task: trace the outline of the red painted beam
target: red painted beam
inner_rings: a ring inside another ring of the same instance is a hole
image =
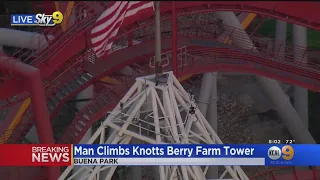
[[[320,11],[320,6],[318,2],[314,1],[304,2],[274,1],[270,2],[266,1],[265,2],[247,1],[239,1],[234,2],[230,1],[177,1],[176,4],[177,11],[184,9],[204,9],[204,4],[206,7],[210,6],[210,9],[223,10],[251,12],[256,14],[269,16],[289,22],[305,26],[311,28],[315,29],[320,30],[320,16],[317,15]],[[161,12],[169,11],[171,8],[171,2],[167,1],[163,1],[161,4]]]
[[[319,11],[320,13],[320,8],[319,3],[315,2],[277,2],[241,2],[207,1],[180,1],[176,3],[176,12],[183,11],[188,13],[193,12],[208,12],[225,10],[232,11],[252,12],[258,14],[272,17],[318,30],[320,30],[320,16],[316,16]],[[64,41],[58,42],[62,45],[55,48],[63,50],[50,58],[45,58],[46,63],[41,64],[39,68],[41,71],[42,78],[46,78],[68,59],[77,53],[87,48],[86,44],[90,41],[86,41],[87,37],[86,35],[89,34],[90,30],[86,32],[79,32],[78,35],[73,34],[69,35],[74,39],[72,41],[66,44]],[[11,82],[5,82],[5,90],[1,88],[0,99],[5,99],[23,91],[20,85],[18,88],[19,83]],[[162,1],[161,4],[161,13],[171,13],[172,4],[171,2]],[[143,20],[154,15],[155,14],[142,14],[140,20]],[[134,23],[134,22],[127,21],[123,26],[126,27]]]
[[[25,91],[26,91],[23,80],[13,79],[9,79],[11,80],[5,80],[0,86],[0,99],[2,100],[6,100],[4,99],[10,98],[16,95]]]
[[[9,57],[2,56],[0,59],[0,69],[3,71],[24,79],[24,85],[27,86],[30,94],[32,107],[33,109],[36,127],[37,127],[38,136],[40,143],[47,144],[54,144],[53,134],[50,121],[46,102],[46,98],[42,84],[42,80],[40,75],[40,71],[36,68],[25,64],[17,60],[8,58]],[[60,172],[59,167],[48,167],[48,177],[50,180],[54,180],[58,178]]]
[[[58,48],[62,49],[47,59],[45,63],[42,63],[37,67],[40,71],[42,80],[43,79],[48,79],[52,73],[59,69],[62,64],[75,55],[85,49],[86,49],[87,45],[87,39],[86,32],[84,32],[73,36],[71,41],[67,44],[63,44]],[[19,80],[13,79],[15,80],[10,80],[4,81],[4,82],[0,89],[0,99],[5,99],[9,97],[12,97],[24,91],[26,91],[23,80]]]
[[[43,13],[47,14],[51,14],[55,11],[54,2],[52,1],[43,1],[42,4],[44,12]],[[37,13],[39,13],[38,11]]]
[[[223,49],[216,49],[214,50],[220,52],[223,54],[230,54],[230,60],[235,61],[230,63],[228,58],[221,60],[221,63],[212,63],[216,61],[213,59],[210,61],[204,59],[202,60],[197,59],[196,61],[192,61],[188,60],[190,64],[182,69],[180,69],[178,77],[182,77],[189,74],[198,74],[208,72],[216,71],[237,72],[249,72],[255,74],[257,74],[276,79],[286,79],[287,82],[294,81],[284,75],[278,74],[274,74],[273,71],[274,67],[268,67],[268,65],[264,65],[258,70],[253,63],[248,65],[248,62],[254,61],[258,61],[257,59],[255,60],[250,57],[230,52],[230,50],[221,48]],[[62,143],[78,143],[82,137],[85,133],[87,128],[91,126],[95,122],[101,118],[107,112],[114,108],[120,97],[113,97],[110,90],[104,92],[98,96],[89,104],[81,111],[79,112],[72,123],[68,128],[64,135],[59,142]],[[207,56],[206,52],[210,49],[209,48],[199,47],[193,47],[194,52],[203,53]],[[82,123],[87,122],[86,126],[79,133],[79,130],[75,128],[78,121]],[[126,93],[127,88],[121,84],[116,87],[117,91],[118,92]],[[88,118],[91,119],[84,119],[82,115],[87,115],[92,114],[87,112],[96,112]],[[108,101],[103,101],[100,99],[108,99]],[[73,136],[74,134],[78,134],[78,136]],[[205,50],[202,52],[200,51]]]
[[[186,75],[193,74],[198,74],[208,72],[216,71],[237,72],[247,72],[277,79],[285,80],[287,82],[293,82],[290,76],[281,73],[277,74],[273,74],[274,67],[269,67],[269,65],[262,65],[261,68],[257,68],[254,64],[254,61],[256,61],[258,66],[258,59],[253,59],[249,56],[244,56],[240,54],[234,53],[230,50],[221,48],[217,49],[211,48],[212,51],[222,52],[220,53],[230,55],[229,60],[228,58],[224,59],[219,63],[212,59],[209,61],[205,59],[198,59],[194,61],[186,60],[189,64],[185,67],[179,71],[178,77],[182,77]],[[91,125],[102,117],[107,112],[114,108],[120,97],[114,97],[110,92],[113,90],[107,90],[102,93],[98,96],[89,104],[85,108],[79,112],[73,121],[68,127],[68,129],[59,141],[61,143],[78,143],[87,130]],[[205,53],[209,51],[209,48],[201,47],[192,47],[193,51],[202,54],[209,55]],[[120,84],[114,89],[121,93],[125,93],[128,88],[122,84]],[[78,121],[82,123],[85,122],[87,123],[85,127],[80,132],[75,126],[78,122]],[[89,119],[84,119],[84,115],[90,115]],[[271,66],[280,65],[275,63]],[[90,112],[95,112],[92,116]],[[74,134],[78,134],[78,136],[74,136]],[[249,64],[250,61],[253,64]],[[104,100],[109,99],[106,101]]]
[[[64,44],[58,48],[62,48],[61,49],[57,54],[55,54],[49,58],[48,59],[45,63],[41,63],[38,67],[39,68],[41,73],[41,77],[44,79],[48,78],[53,72],[59,69],[59,67],[69,59],[74,56],[78,53],[86,49],[87,49],[87,36],[86,32],[82,32],[82,33],[75,35],[73,33],[71,41],[67,44]]]
[[[176,12],[179,14],[176,16],[182,16],[190,14],[199,13],[221,11],[228,11],[249,12],[257,14],[271,17],[282,20],[287,22],[296,24],[300,25],[320,31],[320,16],[317,16],[318,12],[320,12],[320,7],[319,3],[313,2],[272,2],[254,2],[250,1],[248,2],[208,1],[177,1],[175,4]],[[172,5],[171,1],[162,1],[160,5],[162,15],[166,16],[166,19],[170,19],[170,14],[172,10]],[[146,12],[141,14],[141,18],[137,21],[151,20],[147,22],[153,22],[154,13]],[[123,27],[130,26],[136,22],[130,21],[126,21]],[[306,14],[304,8],[308,9],[308,12]],[[100,58],[103,59],[107,57],[105,56]]]

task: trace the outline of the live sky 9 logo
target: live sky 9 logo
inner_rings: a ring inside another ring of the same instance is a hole
[[[51,15],[41,14],[40,13],[36,14],[36,22],[34,22],[40,26],[53,26],[59,24],[61,24],[63,20],[63,14],[61,12],[57,11],[55,12]]]
[[[285,146],[284,146],[280,149],[279,147],[275,146],[270,147],[268,150],[268,157],[274,161],[270,161],[271,164],[291,164],[290,160],[294,157],[294,148],[293,150],[292,146],[287,145]],[[284,161],[281,161],[282,160]]]
[[[33,14],[12,14],[11,17],[11,26],[54,26],[62,23],[63,21],[63,14],[59,11],[57,11],[49,15],[41,13]]]

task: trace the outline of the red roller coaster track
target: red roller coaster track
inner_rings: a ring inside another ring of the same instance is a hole
[[[265,76],[301,86],[314,90],[320,90],[319,76],[317,74],[319,71],[317,64],[307,63],[295,60],[293,60],[292,50],[295,49],[301,56],[305,53],[305,49],[294,48],[287,44],[286,55],[284,59],[273,53],[267,52],[267,47],[259,49],[259,52],[256,52],[251,49],[246,49],[226,44],[226,42],[214,38],[214,33],[213,29],[218,27],[215,24],[192,23],[192,26],[182,27],[178,29],[179,38],[178,43],[178,47],[187,46],[188,51],[193,52],[202,53],[208,57],[221,56],[225,59],[242,59],[242,66],[237,65],[238,62],[224,60],[224,62],[213,61],[208,63],[213,66],[208,66],[205,62],[201,65],[200,63],[205,59],[192,62],[189,58],[188,66],[194,66],[193,71],[187,72],[186,68],[178,71],[180,76],[186,73],[194,74],[217,70],[249,72]],[[140,63],[149,59],[153,54],[154,48],[151,47],[154,43],[152,31],[150,34],[146,34],[137,39],[142,43],[122,49],[114,49],[115,52],[111,54],[108,58],[113,59],[117,59],[117,61],[101,61],[94,64],[87,62],[83,63],[82,61],[94,55],[92,51],[84,52],[81,57],[82,59],[74,60],[79,63],[72,66],[63,73],[57,76],[53,81],[48,83],[45,88],[49,103],[54,102],[56,103],[50,111],[52,120],[56,114],[64,103],[76,94],[93,83],[97,81],[104,76],[117,71],[128,65],[135,63]],[[28,132],[32,125],[31,116],[32,112],[30,108],[26,113],[24,117],[20,122],[19,128],[15,131],[14,135],[10,137],[9,142],[16,142]],[[90,74],[93,78],[81,84],[76,88],[70,89],[63,97],[57,98],[57,92],[65,87],[70,85],[76,77],[85,73]],[[164,50],[171,49],[171,32],[162,32],[162,46]],[[238,35],[238,29],[232,29],[233,34],[233,38],[244,38]],[[125,42],[124,35],[118,38],[115,42]],[[225,34],[222,39],[227,39],[232,34]],[[264,40],[257,40],[261,44],[265,44]],[[75,70],[82,65],[84,69]],[[142,30],[148,28],[148,26],[144,26]],[[134,33],[142,29],[137,29]],[[208,30],[204,31],[199,28]],[[247,42],[243,41],[244,45]]]
[[[85,16],[83,11],[79,11],[82,13],[77,13],[77,21],[67,32],[63,33],[60,31],[60,27],[49,28],[48,30],[42,34],[52,34],[56,37],[54,41],[50,42],[50,46],[40,54],[32,54],[29,52],[20,53],[20,56],[25,56],[30,53],[25,60],[32,60],[31,64],[39,68],[44,79],[48,78],[51,74],[61,67],[65,62],[78,53],[90,47],[89,34],[91,26],[101,12],[89,7],[89,4],[84,2],[78,2],[74,8],[81,9],[86,9]],[[179,17],[186,14],[219,11],[240,11],[256,13],[257,14],[272,17],[318,30],[320,30],[320,18],[317,14],[320,8],[317,2],[251,2],[242,2],[238,4],[235,2],[208,2],[204,1],[192,2],[185,2],[181,1],[176,3],[176,11]],[[1,88],[0,99],[5,99],[13,96],[26,89],[22,86],[21,80],[7,80]],[[161,2],[161,12],[164,17],[171,12],[171,2]],[[138,23],[128,21],[124,28],[133,27]],[[147,14],[140,17],[152,17],[154,14]],[[308,8],[308,12],[304,10]]]
[[[109,74],[137,62],[144,62],[153,55],[153,48],[147,44],[153,44],[153,33],[134,38],[143,43],[124,49],[120,49],[96,64],[90,64],[87,60],[95,56],[90,50],[89,35],[91,25],[100,13],[89,7],[87,3],[80,2],[75,6],[79,9],[86,9],[86,17],[82,14],[78,15],[76,24],[63,34],[55,28],[43,34],[54,34],[56,39],[50,43],[49,47],[40,54],[32,54],[24,60],[32,60],[30,64],[40,69],[42,79],[46,80],[45,89],[47,95],[52,119],[64,102],[105,75]],[[191,73],[195,74],[216,70],[249,72],[277,79],[318,91],[320,87],[319,78],[319,67],[315,64],[294,60],[291,52],[295,49],[303,58],[307,51],[302,48],[287,45],[287,53],[285,58],[280,58],[277,54],[269,52],[262,47],[258,52],[249,47],[245,49],[229,45],[214,38],[213,34],[207,32],[200,34],[195,32],[204,25],[199,23],[200,27],[193,26],[180,29],[178,47],[187,46],[188,54],[183,66],[179,68],[179,76]],[[317,14],[320,8],[317,2],[218,2],[209,2],[200,1],[196,2],[176,2],[176,11],[179,16],[195,13],[218,11],[244,11],[272,17],[318,30],[320,30],[320,18]],[[111,91],[107,89],[99,95],[95,105],[90,104],[78,114],[60,141],[76,143],[88,127],[111,108],[118,98],[110,99],[115,90]],[[10,79],[5,81],[0,90],[0,99],[6,99],[21,92],[26,89],[20,79],[12,78],[10,69],[1,69],[3,74],[8,74]],[[33,124],[32,120],[32,112],[30,108],[21,120],[9,142],[17,142],[23,137]],[[153,23],[141,26],[136,22],[129,22],[124,28],[133,28],[126,33],[118,37],[119,42],[125,40],[125,36],[152,25]],[[171,48],[171,34],[163,32],[163,52]],[[161,2],[161,12],[165,19],[170,19],[165,15],[171,12],[171,2]],[[124,91],[124,87],[128,86],[134,76],[128,79],[123,79],[124,84],[116,87],[117,92]],[[85,121],[85,125],[78,129],[74,128],[83,120]],[[86,120],[82,119],[89,113],[91,118]],[[153,17],[152,13],[142,17]],[[238,30],[234,29],[233,38]],[[207,24],[207,29],[214,25]],[[318,57],[307,57],[312,60]],[[144,73],[148,72],[146,69],[140,72]],[[51,110],[49,103],[53,103]],[[228,34],[226,38],[232,35]]]
[[[305,73],[298,74],[297,72],[298,68],[294,67],[296,65],[290,66],[291,62],[286,64],[284,60],[281,64],[275,60],[270,64],[270,58],[258,56],[249,56],[246,54],[238,53],[242,51],[227,47],[219,48],[219,44],[218,47],[212,48],[213,47],[190,46],[186,47],[186,52],[185,59],[179,62],[180,64],[178,71],[178,77],[182,77],[189,74],[197,74],[215,71],[247,72],[265,76],[309,87],[310,88],[320,88],[320,81],[313,76],[307,77]],[[114,107],[115,103],[119,101],[121,96],[115,96],[113,92],[124,93],[129,88],[134,81],[135,77],[143,75],[146,72],[152,72],[152,68],[146,68],[148,69],[139,70],[141,73],[125,80],[123,84],[120,84],[115,88],[105,90],[92,101],[83,110],[78,113],[73,122],[68,128],[65,133],[61,138],[61,143],[78,143],[84,134],[91,125],[106,114],[110,110]],[[143,59],[134,59],[129,62],[125,61],[129,64],[139,62],[136,60],[144,61],[147,67],[150,57],[154,55],[152,53],[148,59],[145,55]],[[148,42],[140,45],[139,46],[146,51],[147,47],[155,42]],[[134,47],[125,50],[130,54],[134,52]],[[188,46],[188,40],[185,40],[183,44]],[[172,41],[165,40],[164,44]],[[207,42],[205,41],[197,40],[201,42]]]

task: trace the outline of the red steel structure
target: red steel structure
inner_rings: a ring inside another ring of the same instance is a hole
[[[32,107],[27,110],[22,119],[15,129],[13,135],[9,137],[8,143],[19,143],[33,124],[32,117],[34,117],[39,137],[40,143],[54,143],[50,120],[54,118],[65,102],[84,89],[106,75],[113,76],[121,81],[120,85],[104,90],[98,94],[92,102],[79,112],[60,139],[58,143],[77,143],[91,125],[103,116],[106,112],[112,108],[121,96],[131,84],[132,80],[136,77],[152,71],[145,65],[154,52],[154,33],[146,34],[137,39],[142,43],[136,45],[130,44],[127,48],[119,49],[113,49],[114,53],[97,60],[91,48],[90,39],[90,31],[93,23],[104,9],[96,5],[100,3],[77,2],[73,9],[77,12],[77,22],[64,33],[57,26],[46,30],[43,34],[55,35],[55,39],[51,41],[48,48],[39,54],[28,55],[24,60],[31,62],[27,65],[7,57],[0,59],[0,70],[3,80],[0,89],[0,99],[5,100],[25,91],[30,94],[2,107],[2,109],[30,97],[32,101]],[[216,39],[210,30],[216,28],[217,24],[209,24],[205,22],[193,23],[183,29],[177,26],[177,17],[195,13],[222,11],[250,12],[283,20],[320,31],[320,18],[317,14],[320,8],[317,2],[209,2],[202,1],[192,2],[184,2],[180,1],[175,3],[169,2],[161,2],[161,9],[162,21],[172,21],[172,32],[162,32],[162,52],[172,51],[172,69],[178,77],[190,74],[196,74],[218,70],[248,72],[265,76],[301,86],[316,91],[320,91],[319,65],[311,63],[319,59],[318,57],[309,57],[309,63],[293,60],[292,55],[288,55],[284,58],[278,58],[276,53],[269,54],[266,49],[261,48],[258,53],[249,48],[247,51]],[[135,38],[134,33],[138,31],[142,32],[153,24],[152,20],[148,21],[145,17],[152,17],[154,14],[144,14],[140,19],[124,23],[122,34],[117,37],[116,41],[128,40],[128,37]],[[140,67],[136,69],[137,73],[129,77],[121,78],[114,73],[126,66],[131,66],[137,63]],[[57,98],[59,93],[65,88],[74,85],[73,80],[82,75],[87,75],[89,80],[69,89],[63,96]],[[186,54],[185,62],[178,61],[177,54],[177,48],[185,48]],[[46,179],[57,179],[58,169],[50,168]],[[237,29],[229,26],[231,34],[225,36],[224,40],[231,36],[237,37]],[[306,53],[305,48],[296,48],[303,58]],[[201,27],[209,31],[201,34],[195,32]],[[285,50],[293,52],[293,46],[287,45]],[[315,180],[317,172],[313,171],[312,175]],[[49,111],[45,108],[48,101]],[[293,172],[296,179],[300,178]],[[147,22],[141,25],[142,20]],[[22,53],[25,57],[28,52]],[[200,55],[204,58],[197,59]],[[91,60],[97,62],[91,64]],[[275,174],[271,178],[276,179]],[[28,84],[23,82],[27,80]]]

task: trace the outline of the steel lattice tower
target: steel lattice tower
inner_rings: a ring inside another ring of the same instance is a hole
[[[197,108],[193,96],[185,91],[183,87],[175,77],[172,72],[166,72],[161,78],[161,82],[156,83],[155,75],[151,75],[143,77],[137,78],[135,83],[105,120],[87,143],[90,144],[99,141],[99,144],[129,144],[134,137],[144,143],[155,144],[162,144],[166,143],[175,144],[189,144],[193,143],[212,144],[224,144],[217,135],[206,119]],[[202,168],[198,166],[159,166],[160,178],[162,180],[182,179],[187,180],[205,180],[208,167]],[[102,177],[107,180],[111,179],[117,167],[115,166],[97,166],[93,167],[81,167],[75,172],[71,173],[73,167],[68,167],[60,177],[59,179],[72,179],[77,176],[81,179],[86,179],[91,180]],[[227,173],[234,179],[249,180],[247,176],[239,166],[225,166],[225,171],[220,175],[223,179]]]

